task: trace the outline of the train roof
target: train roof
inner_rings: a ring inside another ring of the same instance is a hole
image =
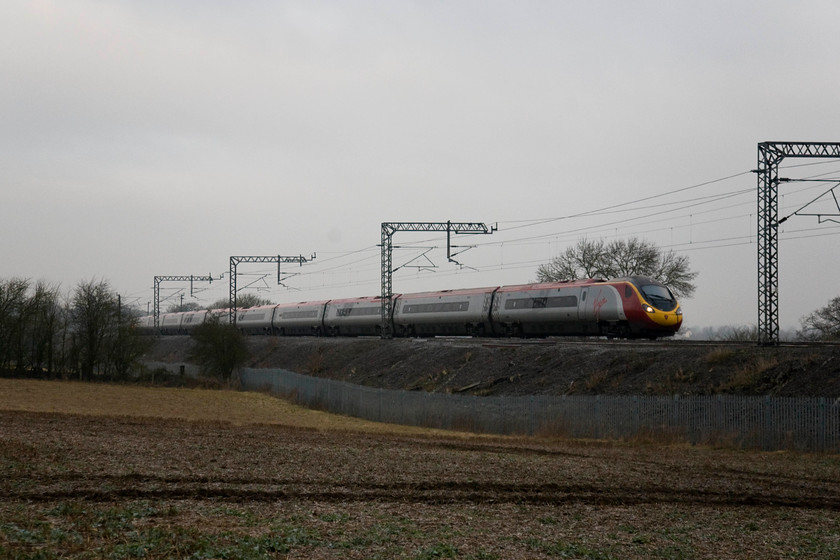
[[[632,276],[620,278],[615,279],[616,282],[621,281],[625,281],[630,282],[638,286],[655,285],[664,285],[659,281],[655,279],[645,276],[640,276]]]
[[[579,279],[568,281],[555,282],[535,283],[503,286],[498,290],[502,292],[515,291],[541,290],[568,287],[579,287],[596,284],[609,283],[610,281],[600,278],[593,278],[589,279]]]
[[[367,296],[348,298],[335,299],[329,300],[329,304],[337,304],[360,303],[375,303],[380,304],[383,298],[378,295],[376,296]]]
[[[253,311],[262,310],[262,311],[275,308],[278,305],[274,304],[268,304],[270,305],[265,305],[243,308],[239,308],[236,310],[240,313]]]
[[[292,307],[305,306],[323,306],[331,300],[318,300],[316,301],[303,301],[291,303],[284,303],[273,305],[270,307],[288,308]]]
[[[473,295],[491,293],[497,290],[498,286],[493,286],[491,287],[456,289],[425,292],[401,294],[400,299],[409,299],[425,297],[438,297],[448,295]]]

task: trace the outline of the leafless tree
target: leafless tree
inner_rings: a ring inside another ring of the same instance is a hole
[[[24,326],[23,346],[21,355],[28,368],[35,372],[54,372],[59,358],[58,353],[60,347],[61,331],[64,327],[63,312],[59,288],[42,281],[38,281],[35,286],[27,306],[27,320]]]
[[[251,293],[245,293],[237,296],[237,308],[242,309],[266,305],[270,305],[274,302],[266,298],[263,298]],[[230,303],[228,299],[221,299],[212,303],[207,309],[224,309],[229,307]]]
[[[799,337],[809,340],[840,340],[840,296],[834,298],[825,306],[811,313],[800,320],[802,328],[799,332]]]
[[[168,313],[185,312],[189,312],[201,310],[201,306],[195,302],[186,302],[188,303],[183,303],[171,305],[167,310]]]
[[[13,278],[8,280],[0,281],[0,368],[10,370],[13,366],[18,369],[24,368],[24,364],[18,361],[23,334],[23,324],[26,318],[26,309],[28,302],[28,293],[30,285],[28,280],[17,278]]]
[[[248,348],[243,335],[232,325],[220,323],[217,318],[212,318],[200,325],[194,330],[192,337],[195,344],[191,352],[191,358],[200,365],[205,373],[216,376],[229,382],[234,371],[248,359]]]
[[[649,276],[667,285],[676,297],[689,297],[696,291],[693,281],[699,274],[690,270],[688,258],[670,251],[664,252],[656,244],[637,238],[631,238],[627,240],[618,240],[607,243],[603,240],[594,240],[582,239],[549,262],[538,267],[537,274],[537,282],[567,281],[582,278],[604,278],[609,279],[636,275]]]

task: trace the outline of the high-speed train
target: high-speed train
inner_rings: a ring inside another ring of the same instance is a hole
[[[605,336],[611,338],[655,338],[675,335],[682,323],[682,309],[667,286],[647,277],[635,276],[611,280],[595,279],[402,294],[392,295],[390,327],[394,336],[435,336],[450,335],[504,337],[587,336]],[[382,325],[381,298],[377,296],[269,305],[237,310],[236,325],[243,333],[288,336],[351,336],[380,335]],[[161,314],[159,325],[160,334],[187,334],[214,315],[223,321],[227,321],[228,309]],[[154,316],[141,317],[140,328],[148,332],[154,331]]]

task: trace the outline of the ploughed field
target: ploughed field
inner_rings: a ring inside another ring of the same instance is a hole
[[[840,558],[840,456],[753,452],[631,442],[609,442],[487,437],[375,424],[301,409],[263,394],[0,379],[0,558],[545,558]]]

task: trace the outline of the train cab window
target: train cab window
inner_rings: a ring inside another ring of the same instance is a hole
[[[665,286],[653,284],[650,284],[642,286],[641,290],[645,297],[651,305],[663,311],[669,311],[675,308],[677,303],[674,297],[671,293]]]
[[[628,283],[625,287],[625,298],[629,298],[632,297],[633,293],[633,291],[630,285]]]

